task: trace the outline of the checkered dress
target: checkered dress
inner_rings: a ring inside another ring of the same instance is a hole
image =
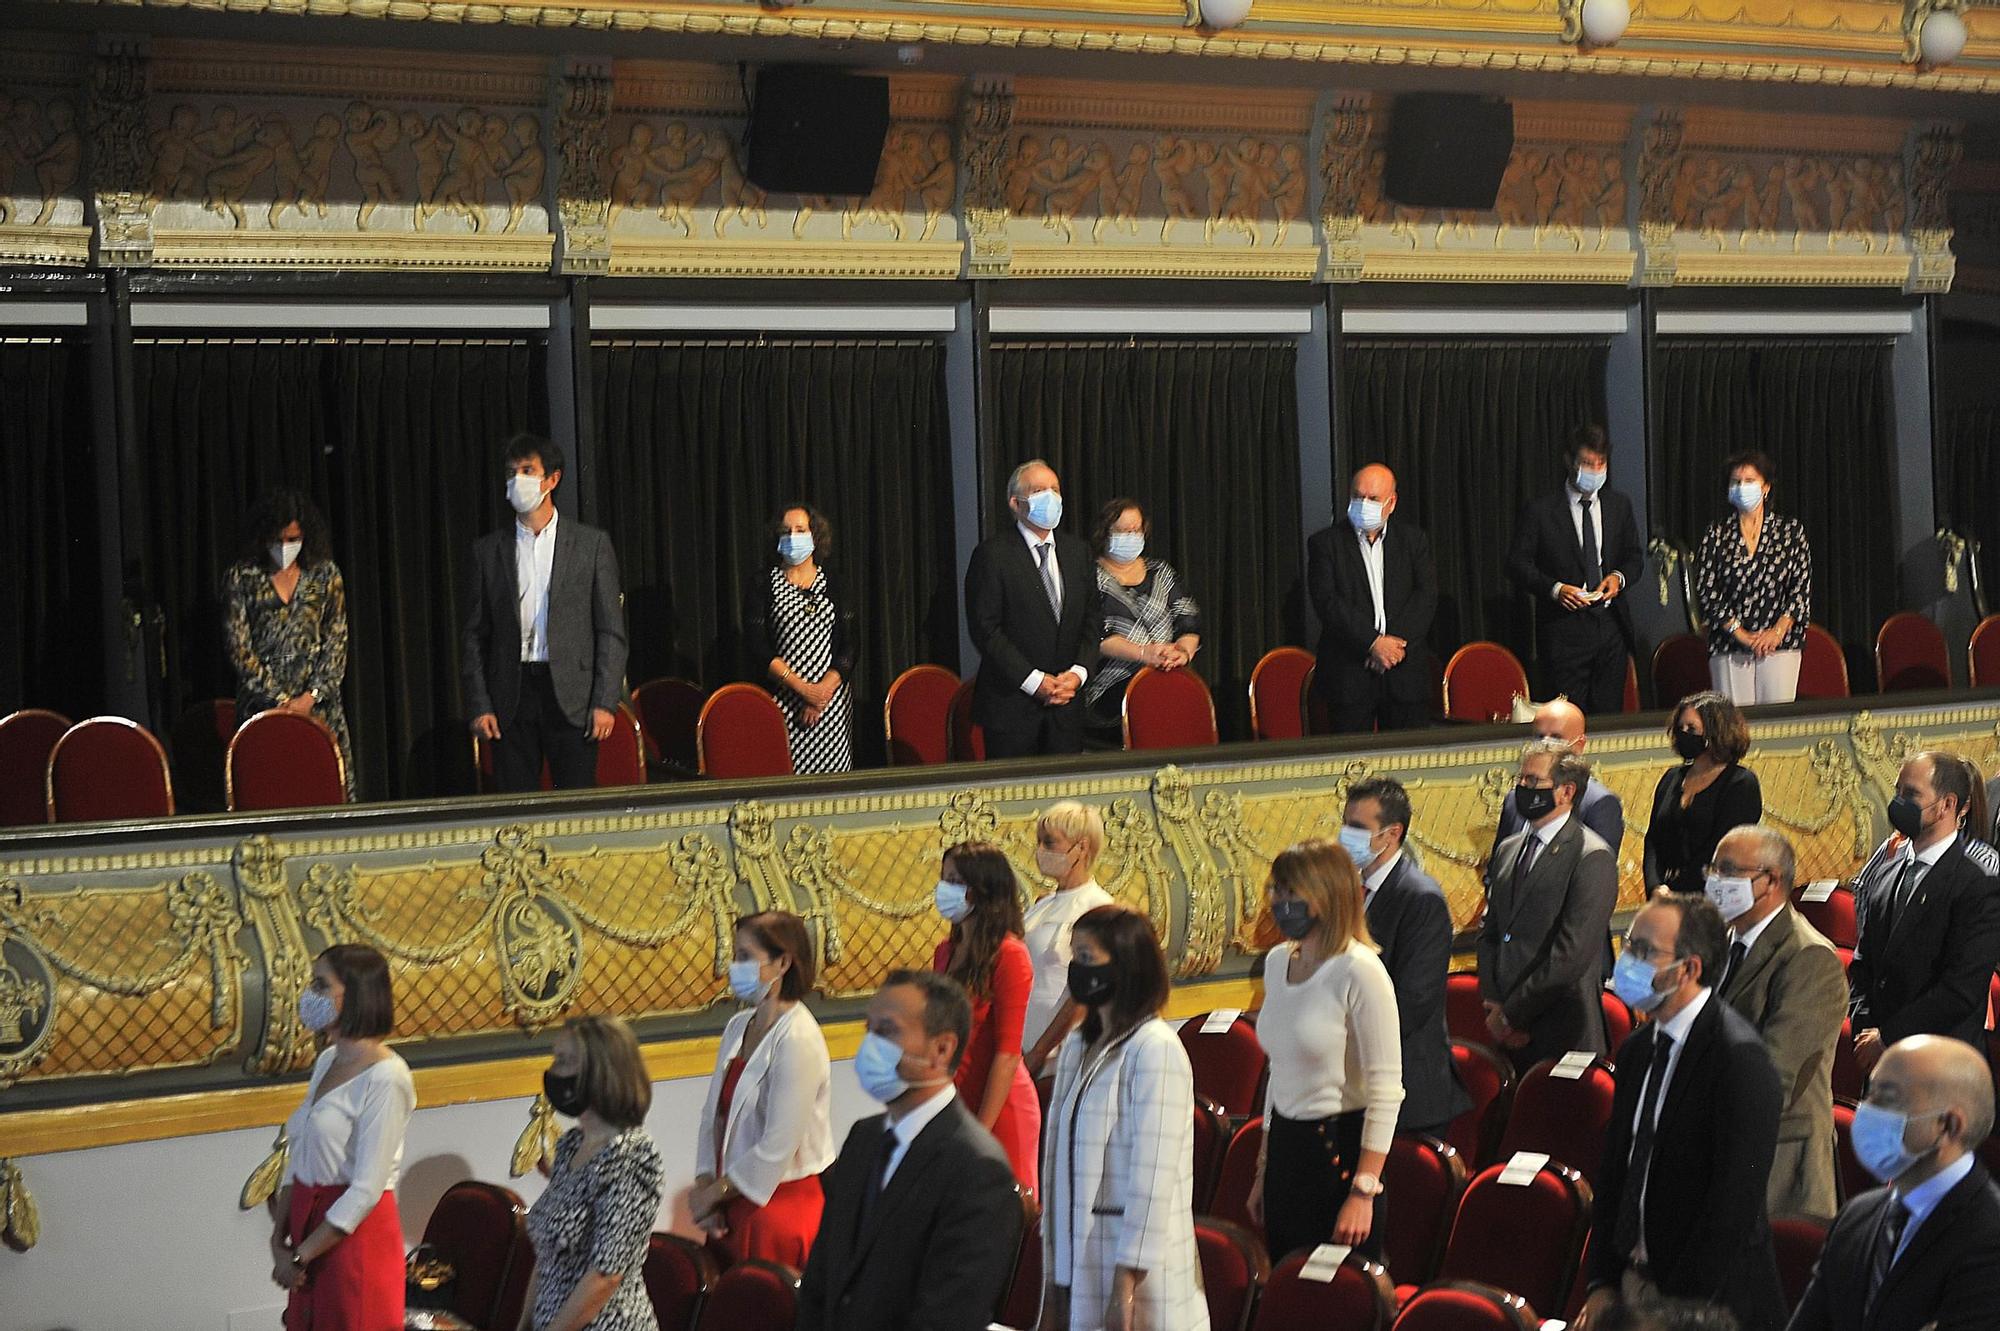
[[[781,567],[770,569],[769,629],[776,654],[807,680],[818,680],[834,663],[834,639],[838,624],[838,610],[828,593],[825,570],[817,569],[812,587],[803,589],[792,584]],[[804,725],[805,699],[788,688],[778,687],[774,694],[786,718],[788,741],[795,772],[802,774],[847,772],[853,768],[850,737],[851,687],[845,678],[815,726]]]

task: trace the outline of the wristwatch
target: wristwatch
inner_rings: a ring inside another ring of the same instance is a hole
[[[304,1271],[306,1262],[299,1250],[295,1247],[290,1250],[290,1264],[296,1270]]]
[[[1366,1173],[1357,1173],[1352,1180],[1351,1190],[1358,1195],[1372,1199],[1381,1195],[1386,1190],[1378,1175]]]

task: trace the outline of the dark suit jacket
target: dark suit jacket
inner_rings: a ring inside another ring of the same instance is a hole
[[[836,1161],[822,1177],[825,1193],[823,1218],[798,1290],[797,1331],[983,1331],[996,1313],[1015,1263],[1023,1215],[1012,1170],[1002,1148],[957,1099],[917,1135],[863,1225],[860,1218],[864,1191],[871,1186],[887,1116],[876,1114],[854,1124]]]
[[[1870,1256],[1889,1188],[1874,1189],[1850,1200],[1835,1222],[1800,1305],[1789,1323],[1791,1331],[1988,1331],[2000,1318],[2000,1196],[1987,1169],[1976,1160],[1970,1173],[1940,1200],[1886,1275],[1870,1316],[1866,1306]]]
[[[1395,988],[1400,1027],[1404,1094],[1398,1125],[1410,1129],[1432,1129],[1447,1123],[1470,1105],[1470,1098],[1456,1076],[1445,1016],[1445,989],[1454,932],[1449,907],[1437,883],[1418,868],[1405,853],[1367,903],[1366,920]]]
[[[1538,640],[1544,657],[1561,653],[1586,616],[1609,614],[1629,641],[1632,636],[1628,596],[1642,571],[1645,551],[1628,497],[1606,487],[1593,496],[1593,522],[1598,528],[1601,575],[1620,574],[1623,586],[1607,608],[1566,611],[1552,600],[1551,591],[1556,582],[1590,589],[1582,547],[1568,506],[1569,494],[1567,483],[1562,489],[1530,500],[1520,512],[1507,562],[1508,577],[1535,603]]]
[[[1702,892],[1704,871],[1722,837],[1736,826],[1757,823],[1762,818],[1761,785],[1753,770],[1736,763],[1727,768],[1684,809],[1679,807],[1680,796],[1692,764],[1680,763],[1668,769],[1657,784],[1643,852],[1643,879],[1649,891],[1663,885],[1686,891]]]
[[[1658,1111],[1642,1220],[1646,1250],[1654,1281],[1666,1295],[1724,1304],[1734,1312],[1743,1331],[1778,1331],[1786,1321],[1786,1304],[1776,1266],[1766,1210],[1767,1183],[1782,1102],[1777,1075],[1759,1032],[1712,992],[1689,1030]],[[1616,1090],[1593,1205],[1600,1241],[1592,1242],[1589,1280],[1592,1288],[1618,1282],[1631,1257],[1611,1241],[1624,1189],[1642,1182],[1628,1173],[1635,1118],[1658,1027],[1648,1023],[1627,1040],[1616,1055]]]
[[[1095,562],[1087,542],[1059,529],[1053,534],[1063,593],[1060,623],[1052,611],[1035,557],[1011,515],[1004,528],[981,543],[973,552],[965,578],[965,604],[970,637],[981,658],[973,698],[973,718],[984,727],[1024,729],[1037,725],[1042,704],[1021,690],[1022,683],[1035,669],[1053,677],[1078,664],[1092,670],[1099,660],[1102,621]],[[1081,695],[1070,706],[1082,708]]]
[[[1853,1030],[1879,1029],[1885,1046],[1918,1032],[1953,1036],[1983,1050],[1988,986],[2000,953],[2000,881],[1994,877],[1995,852],[1961,834],[1924,876],[1908,906],[1885,925],[1904,841],[1896,835],[1883,843],[1853,881],[1858,917],[1858,944],[1848,970]]]
[[[1616,855],[1620,850],[1625,832],[1621,798],[1596,778],[1592,776],[1577,804],[1578,815],[1586,827],[1597,833]],[[1504,799],[1493,843],[1488,856],[1489,862],[1498,852],[1502,841],[1526,828],[1518,811],[1515,793],[1511,787]]]
[[[1344,518],[1308,540],[1308,587],[1321,628],[1314,687],[1331,697],[1343,689],[1347,679],[1367,673],[1367,657],[1375,638],[1373,601],[1354,529]],[[1384,599],[1387,634],[1405,639],[1408,645],[1405,661],[1385,676],[1392,696],[1411,702],[1428,699],[1433,685],[1428,638],[1437,605],[1437,584],[1430,546],[1423,531],[1407,519],[1391,519],[1382,534]]]
[[[1528,834],[1508,838],[1487,866],[1487,909],[1477,947],[1480,996],[1501,1003],[1508,1023],[1531,1036],[1525,1049],[1508,1052],[1520,1068],[1576,1049],[1607,1053],[1607,1038],[1602,1012],[1602,956],[1617,895],[1616,857],[1601,839],[1573,815],[1532,863],[1520,892],[1514,886],[1514,867]]]
[[[557,527],[549,592],[548,633],[550,674],[557,700],[570,723],[586,726],[590,709],[615,710],[624,695],[627,640],[615,554],[607,534],[564,513]],[[520,639],[514,522],[475,541],[461,652],[461,672],[466,705],[471,715],[496,713],[503,727],[515,711],[520,695]]]

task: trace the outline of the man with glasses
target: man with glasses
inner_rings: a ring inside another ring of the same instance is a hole
[[[1833,1142],[1831,1072],[1846,1000],[1846,979],[1838,951],[1790,904],[1796,869],[1794,849],[1783,835],[1767,825],[1739,825],[1723,837],[1707,870],[1705,894],[1730,925],[1729,951],[1716,992],[1762,1034],[1785,1092],[1767,1197],[1768,1213],[1829,1219],[1838,1210]]]

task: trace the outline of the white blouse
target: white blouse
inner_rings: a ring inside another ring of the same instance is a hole
[[[722,1171],[748,1200],[761,1207],[767,1204],[779,1185],[822,1172],[835,1158],[830,1122],[830,1058],[820,1025],[804,1004],[796,1004],[780,1016],[747,1059],[732,1098],[722,1138]],[[696,1173],[714,1174],[717,1163],[716,1138],[720,1088],[730,1061],[738,1054],[754,1010],[745,1008],[726,1024],[697,1128]]]
[[[325,1220],[346,1233],[352,1234],[384,1195],[397,1182],[407,1126],[415,1105],[414,1085],[406,1062],[394,1052],[315,1100],[319,1087],[334,1059],[337,1050],[330,1045],[316,1060],[305,1100],[285,1124],[290,1153],[285,1182],[311,1186],[350,1185],[326,1212]]]
[[[1033,982],[1023,1024],[1023,1049],[1033,1049],[1061,1008],[1067,995],[1068,966],[1072,958],[1071,930],[1077,919],[1094,908],[1112,903],[1112,896],[1092,879],[1073,888],[1056,890],[1031,905],[1024,918],[1024,939],[1033,967]]]
[[[1270,1062],[1265,1111],[1303,1122],[1364,1108],[1362,1149],[1386,1152],[1390,1148],[1403,1095],[1399,1017],[1392,980],[1374,948],[1354,945],[1324,961],[1310,976],[1295,984],[1288,979],[1288,964],[1298,945],[1289,944],[1273,949],[1266,957],[1264,999],[1256,1031]]]

